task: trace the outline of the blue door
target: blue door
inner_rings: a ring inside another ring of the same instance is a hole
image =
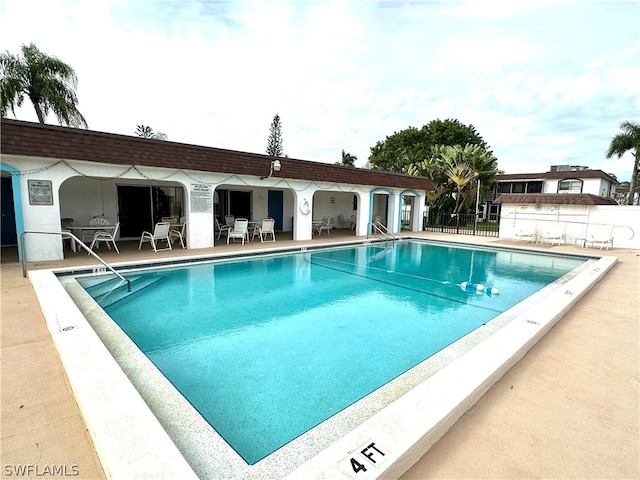
[[[275,230],[279,231],[283,230],[283,191],[278,191],[268,190],[268,216],[275,219]]]
[[[17,240],[16,223],[13,196],[12,179],[9,177],[2,177],[1,180],[1,227],[1,240],[0,242],[2,246],[17,245]]]

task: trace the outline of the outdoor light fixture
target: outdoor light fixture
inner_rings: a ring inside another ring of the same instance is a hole
[[[275,160],[271,162],[269,175],[265,177],[261,177],[261,179],[270,178],[272,175],[274,171],[279,172],[281,168],[281,164],[279,160]]]

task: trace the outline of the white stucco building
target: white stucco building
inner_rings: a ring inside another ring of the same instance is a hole
[[[402,210],[408,202],[412,207],[408,230],[421,231],[426,191],[432,187],[427,178],[241,152],[12,120],[2,119],[1,146],[3,245],[18,245],[23,231],[60,231],[63,219],[73,219],[73,225],[86,225],[93,217],[104,217],[111,223],[120,222],[119,237],[123,239],[139,238],[142,231],[151,229],[164,216],[184,217],[187,223],[187,244],[190,249],[214,247],[214,215],[221,221],[226,213],[255,220],[271,217],[276,220],[276,230],[292,232],[293,240],[309,240],[312,236],[312,219],[329,217],[333,228],[345,227],[339,219],[355,220],[354,235],[368,235],[372,218],[379,216],[390,232],[401,230]],[[56,260],[63,258],[63,246],[59,236],[26,234],[24,252],[28,261]],[[273,168],[277,160],[280,168]]]

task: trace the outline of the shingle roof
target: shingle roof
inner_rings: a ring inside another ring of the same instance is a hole
[[[264,155],[151,139],[7,119],[1,119],[1,150],[3,154],[62,159],[70,159],[111,164],[145,166],[247,175],[262,177],[268,175],[271,163],[276,157]],[[277,156],[282,166],[281,172],[272,174],[275,178],[280,177],[313,181],[332,182],[423,190],[429,190],[433,188],[428,178],[323,163]]]
[[[616,201],[610,198],[606,198],[591,194],[572,194],[568,193],[564,194],[546,194],[541,193],[537,194],[502,194],[495,199],[493,203],[498,204],[535,204],[574,205],[617,205]]]

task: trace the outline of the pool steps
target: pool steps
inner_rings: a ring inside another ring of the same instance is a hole
[[[120,279],[111,277],[105,280],[97,278],[95,284],[93,281],[95,277],[91,279],[85,279],[82,283],[87,291],[102,308],[106,309],[121,301],[125,300],[151,286],[155,285],[165,279],[161,276],[152,277],[146,276],[127,277],[131,284],[131,290],[129,291],[127,284],[123,283]]]

